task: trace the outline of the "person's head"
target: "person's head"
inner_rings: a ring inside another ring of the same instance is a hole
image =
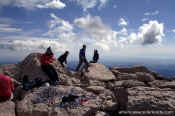
[[[65,54],[68,55],[69,55],[69,51],[66,51]]]
[[[84,43],[83,48],[84,49],[86,49],[86,45]]]
[[[47,49],[45,54],[48,56],[53,55],[50,45]]]
[[[97,54],[98,52],[97,48],[96,50],[95,48],[94,53]]]

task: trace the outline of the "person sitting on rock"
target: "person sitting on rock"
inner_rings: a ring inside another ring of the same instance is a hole
[[[99,55],[98,50],[94,50],[94,54],[93,59],[90,63],[97,63],[99,58]]]
[[[86,54],[85,56],[86,52],[86,44],[85,46],[84,44],[82,49],[80,49],[79,56],[79,63],[76,69],[76,71],[79,71],[80,66],[81,68],[82,63],[85,63],[86,67],[86,72],[89,64],[86,58]]]
[[[24,75],[23,78],[23,89],[27,91],[32,89],[36,87],[40,87],[46,83],[50,82],[46,80],[47,81],[43,81],[39,78],[35,78],[34,80],[29,80],[29,77],[26,75]]]
[[[67,58],[69,54],[69,51],[66,51],[65,53],[58,58],[58,60],[62,66],[63,67],[65,67],[63,63],[65,62],[66,65],[67,63]]]
[[[42,55],[40,59],[41,67],[43,71],[47,74],[50,79],[50,84],[55,85],[56,85],[56,84],[58,80],[58,75],[56,71],[52,65],[50,64],[53,63],[54,59],[53,57],[54,55],[51,49],[51,47],[50,47],[48,48],[47,48],[46,52],[43,54]]]
[[[14,84],[13,84],[12,80],[9,76],[1,75],[0,76],[0,102],[1,102],[13,99]]]

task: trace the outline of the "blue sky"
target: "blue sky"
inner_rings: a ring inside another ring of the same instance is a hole
[[[87,53],[89,60],[92,55],[93,49],[97,48],[104,59],[113,59],[127,57],[133,57],[164,58],[171,59],[175,58],[174,52],[175,32],[175,22],[174,24],[175,17],[174,13],[175,9],[174,5],[175,1],[171,0],[36,0],[5,0],[7,1],[0,0],[0,52],[4,54],[0,57],[0,61],[13,60],[21,59],[32,52],[43,52],[49,46],[51,46],[57,57],[66,50],[70,50],[71,54],[70,59],[78,59],[78,49],[81,48],[82,44],[87,44],[88,48]]]

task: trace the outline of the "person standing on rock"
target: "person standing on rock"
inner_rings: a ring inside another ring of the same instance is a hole
[[[85,63],[86,67],[86,72],[89,64],[86,58],[86,54],[85,56],[86,52],[86,44],[85,46],[84,44],[82,49],[80,49],[79,56],[79,63],[76,69],[76,71],[79,71],[80,66],[81,68],[82,63]]]
[[[55,69],[54,68],[51,64],[52,62],[53,64],[54,58],[53,57],[54,55],[51,49],[51,47],[50,47],[48,48],[47,48],[46,52],[43,54],[42,55],[40,58],[41,67],[43,71],[47,74],[50,79],[50,84],[55,85],[57,84],[58,79],[58,75]]]
[[[62,66],[63,67],[65,67],[63,63],[65,62],[66,65],[67,63],[67,58],[69,54],[69,51],[66,51],[65,53],[58,58],[58,60]]]
[[[14,84],[13,84],[12,80],[9,76],[1,75],[0,76],[0,102],[6,101],[12,99],[13,99]]]
[[[97,63],[99,58],[99,55],[98,50],[95,49],[94,52],[93,61],[89,62],[92,63]]]

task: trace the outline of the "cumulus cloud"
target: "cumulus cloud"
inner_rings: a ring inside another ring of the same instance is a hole
[[[113,48],[129,46],[133,44],[142,45],[147,45],[159,43],[161,42],[164,35],[163,31],[164,27],[163,24],[162,24],[157,21],[151,21],[147,24],[143,24],[143,25],[139,27],[138,32],[134,32],[130,33],[128,32],[127,28],[123,27],[122,29],[118,31],[114,30],[105,24],[103,22],[99,16],[93,16],[89,15],[81,17],[74,19],[74,24],[73,24],[58,17],[54,14],[51,14],[52,19],[49,23],[49,30],[46,34],[53,38],[58,38],[59,40],[60,41],[73,45],[73,43],[76,43],[76,45],[80,45],[86,43],[92,46],[93,47],[97,47],[106,51],[110,51]],[[74,30],[79,30],[79,31],[75,33]]]
[[[127,22],[124,18],[120,18],[118,25],[121,26],[127,26],[128,23]]]
[[[74,29],[72,24],[69,24],[71,23],[67,21],[56,16],[55,14],[51,13],[50,15],[52,19],[49,21],[48,25],[49,29],[47,33],[44,34],[44,36],[48,36],[52,38],[57,38],[63,41],[71,41],[71,40],[74,36],[75,35],[73,31],[73,29]]]
[[[122,46],[139,45],[144,45],[144,46],[146,45],[161,44],[162,40],[164,36],[164,25],[155,20],[151,21],[149,21],[149,23],[141,25],[138,30],[138,32],[133,32],[129,34],[127,34],[129,35],[121,38],[122,37],[118,37],[122,39],[119,40],[119,42]]]
[[[59,0],[54,0],[50,2],[42,5],[40,4],[36,6],[39,8],[54,8],[61,9],[67,6],[62,2]]]
[[[171,31],[175,33],[175,29],[174,29]]]
[[[89,15],[82,17],[81,17],[74,19],[74,24],[72,24],[69,22],[58,17],[54,14],[51,14],[51,21],[49,21],[49,31],[43,35],[53,38],[57,38],[60,42],[63,42],[67,44],[71,44],[71,46],[79,46],[83,44],[87,44],[94,48],[95,47],[102,49],[107,51],[111,49],[112,47],[117,46],[117,42],[116,35],[117,37],[117,32],[113,30],[102,22],[101,18],[98,16],[93,16]],[[79,31],[75,33],[74,30],[79,30]],[[124,29],[123,31],[122,34],[126,33]]]
[[[161,43],[164,36],[164,25],[155,20],[151,21],[150,20],[148,24],[143,24],[143,25],[139,27],[138,33],[134,33],[134,32],[129,35],[127,41],[129,41],[130,44],[135,43],[143,45],[159,44]]]
[[[87,11],[87,9],[93,8],[97,6],[98,6],[98,9],[100,9],[106,5],[109,0],[70,0],[74,2],[75,2],[82,7],[84,11]]]
[[[154,16],[159,14],[159,11],[157,10],[153,12],[147,12],[143,14],[146,16]]]
[[[38,51],[45,49],[50,46],[51,46],[54,51],[57,52],[62,52],[68,48],[65,47],[67,46],[55,40],[51,40],[39,38],[31,39],[31,37],[26,40],[11,40],[7,41],[3,40],[0,40],[1,41],[0,44],[0,48],[3,49],[9,49],[15,51],[27,51],[40,50]]]
[[[87,44],[88,48],[87,53],[92,53],[94,48],[98,49],[100,51],[98,52],[103,52],[103,54],[116,54],[116,49],[120,51],[122,48],[130,50],[129,48],[132,48],[132,46],[139,46],[139,47],[147,45],[158,44],[162,41],[164,35],[163,31],[164,27],[162,23],[160,23],[157,21],[150,21],[149,23],[141,25],[136,32],[129,33],[128,29],[125,27],[118,31],[113,29],[107,25],[103,23],[102,19],[98,16],[94,16],[88,15],[74,19],[73,23],[71,24],[70,22],[60,18],[54,14],[50,14],[51,19],[48,24],[48,32],[43,35],[48,36],[44,38],[21,37],[23,38],[21,40],[19,37],[15,37],[4,39],[4,41],[0,40],[0,48],[8,49],[17,51],[24,50],[29,51],[38,50],[36,51],[45,49],[49,46],[52,46],[53,50],[57,52],[64,52],[65,50],[69,50],[73,55],[78,54],[77,51],[82,45],[83,44]],[[87,55],[91,56],[91,54]]]
[[[128,30],[126,28],[122,28],[118,33],[118,35],[124,35],[124,36],[128,35]]]
[[[89,37],[87,38],[91,38],[94,42],[95,40],[94,44],[99,46],[103,47],[104,50],[108,50],[113,47],[116,46],[117,46],[117,39],[116,41],[117,32],[113,30],[102,22],[101,18],[97,16],[93,17],[89,15],[85,16],[87,17],[81,17],[74,20],[75,25],[77,26],[84,31],[85,35]],[[106,47],[107,46],[109,47]]]
[[[142,44],[145,45],[149,44],[160,43],[162,40],[163,35],[164,37],[164,26],[163,24],[158,22],[159,21],[153,20],[155,21],[151,21],[147,24],[142,25],[139,29],[140,31],[138,35],[140,39],[141,37],[142,41]]]
[[[0,24],[0,32],[2,33],[6,33],[17,32],[21,32],[23,30],[19,28],[15,28],[8,24]]]
[[[0,2],[0,6],[4,6],[11,5],[17,7],[22,7],[27,9],[42,8],[54,8],[61,9],[67,6],[66,5],[66,4],[59,0],[1,0]]]

